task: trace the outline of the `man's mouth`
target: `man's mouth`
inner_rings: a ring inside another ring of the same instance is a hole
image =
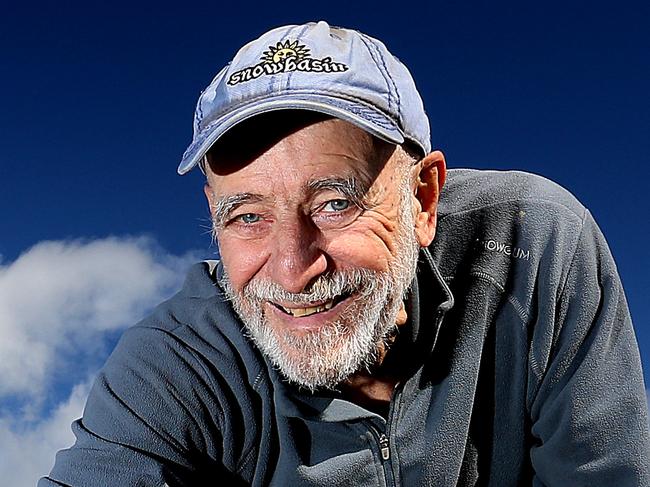
[[[277,308],[287,314],[294,317],[304,317],[330,310],[331,309],[350,295],[347,294],[338,296],[331,300],[323,302],[313,306],[297,307],[288,307],[275,303],[271,303]]]

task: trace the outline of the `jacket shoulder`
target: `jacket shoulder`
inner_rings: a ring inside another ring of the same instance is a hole
[[[584,218],[585,208],[570,192],[558,184],[542,176],[522,171],[509,171],[458,169],[449,169],[447,179],[441,194],[439,213],[441,218],[447,215],[501,205],[536,204],[550,204],[558,207],[562,207],[580,219]]]
[[[257,383],[265,367],[262,357],[247,337],[237,316],[223,290],[217,283],[218,270],[216,261],[204,261],[193,265],[189,270],[182,288],[173,296],[156,307],[152,313],[126,332],[122,341],[134,341],[133,336],[167,337],[196,357],[220,376],[231,376],[232,381],[239,382]]]

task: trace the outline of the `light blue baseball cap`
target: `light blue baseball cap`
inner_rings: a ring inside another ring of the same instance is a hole
[[[284,26],[272,30],[241,48],[232,61],[220,71],[200,96],[195,111],[193,141],[184,153],[178,169],[178,174],[185,174],[198,164],[213,144],[225,133],[239,123],[256,115],[281,109],[301,109],[319,112],[347,121],[388,142],[398,144],[409,142],[426,154],[431,150],[429,121],[413,79],[405,65],[390,53],[382,42],[357,31],[329,26],[324,20],[316,23]]]

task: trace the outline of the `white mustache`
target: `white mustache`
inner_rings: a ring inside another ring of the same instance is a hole
[[[275,282],[268,280],[252,280],[243,288],[242,293],[245,298],[261,302],[265,301],[291,303],[299,305],[307,303],[330,301],[342,295],[357,293],[362,297],[372,294],[378,286],[378,281],[383,280],[384,276],[376,272],[366,269],[353,269],[344,271],[337,271],[320,276],[310,284],[308,289],[299,293],[288,292]]]

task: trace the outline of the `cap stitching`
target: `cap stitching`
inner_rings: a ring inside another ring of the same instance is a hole
[[[302,30],[298,33],[295,39],[296,40],[302,40],[302,36],[304,35],[307,30],[311,28],[311,25],[307,24],[308,25],[303,26]],[[290,89],[290,86],[292,78],[295,73],[295,71],[293,71],[288,74],[286,81],[286,85],[285,89]],[[285,37],[283,38],[285,39],[289,38],[289,34],[291,33],[293,29],[289,29],[291,30],[288,30]]]
[[[398,122],[401,122],[401,102],[400,95],[397,85],[395,81],[391,75],[390,71],[386,65],[384,56],[382,55],[381,50],[377,44],[371,38],[367,38],[367,41],[376,49],[379,56],[381,60],[382,66],[384,67],[387,78],[389,79],[395,91],[395,95],[397,107],[398,118]],[[403,125],[402,123],[399,125]]]
[[[186,150],[184,154],[191,152],[191,148],[196,147],[201,145],[206,138],[210,136],[211,128],[216,125],[221,121],[223,117],[219,117],[221,118],[214,120],[202,129],[190,146]],[[382,121],[378,121],[375,119],[367,120],[385,128],[393,128],[385,125]],[[385,115],[386,115],[382,110],[378,110]],[[354,114],[356,112],[350,112]]]
[[[194,130],[200,131],[200,126],[202,121],[205,118],[201,104],[202,103],[199,103],[197,108],[197,112],[199,116],[196,117]]]
[[[277,37],[275,42],[281,42],[287,39],[291,36],[291,32],[292,32],[301,25],[291,25],[289,29],[282,33],[278,41]],[[268,91],[274,91],[274,86],[279,84],[274,76],[269,76],[267,87]],[[286,86],[287,88],[289,83],[290,79],[286,79]],[[261,39],[257,39],[251,43],[255,43]],[[274,41],[268,41],[272,43]],[[278,30],[282,28],[278,28]]]
[[[201,120],[205,117],[203,108],[204,100],[204,95],[208,92],[213,90],[210,89],[218,78],[224,76],[232,63],[232,61],[226,64],[212,79],[209,85],[200,93],[197,105],[197,109],[195,113],[196,127],[197,129],[200,124]]]
[[[363,100],[348,96],[341,96],[340,91],[326,90],[322,89],[318,91],[308,90],[295,90],[291,93],[304,94],[335,94],[334,98],[339,98],[343,100],[355,102],[367,107],[377,110],[389,119],[393,121],[393,117],[380,108]],[[208,133],[212,127],[222,120],[227,113],[247,104],[243,102],[234,106],[229,110],[217,118],[212,120],[209,124],[202,128],[184,153],[183,158],[194,149],[202,144],[210,134]],[[283,95],[286,93],[271,93],[247,100],[247,102],[252,102],[264,98],[271,98]],[[374,121],[372,122],[380,125],[384,125]]]
[[[337,90],[330,90],[323,88],[319,88],[318,90],[294,89],[289,92],[292,94],[322,94],[335,95],[334,98],[340,98],[346,100],[360,103],[374,108],[386,115],[386,117],[392,120],[394,117],[379,107],[363,99],[355,97]],[[271,93],[265,93],[258,96],[246,99],[238,103],[230,105],[227,110],[219,113],[217,117],[208,123],[204,128],[200,129],[202,131],[230,112],[248,104],[263,99],[286,95],[286,92],[273,92]]]
[[[361,39],[382,76],[383,77],[388,89],[388,107],[390,111],[392,105],[391,101],[392,97],[391,88],[389,80],[386,74],[382,69],[372,49],[368,46],[368,41],[363,33],[357,32]],[[384,68],[385,70],[385,64],[382,63]]]

